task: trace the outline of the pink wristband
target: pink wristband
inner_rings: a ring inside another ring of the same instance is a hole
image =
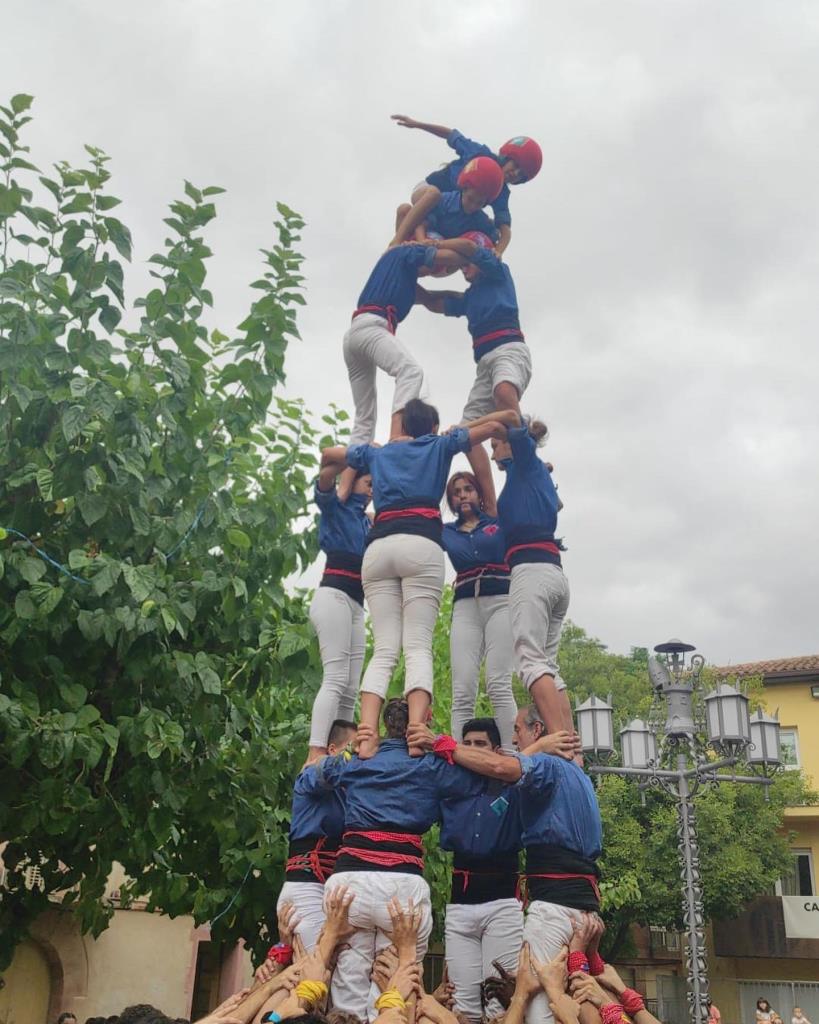
[[[588,956],[590,975],[595,976],[602,974],[606,966],[605,962],[598,952],[595,952]]]
[[[435,755],[444,759],[450,764],[454,764],[453,753],[457,747],[457,741],[450,735],[443,734],[437,737],[432,749]]]
[[[621,1003],[626,1012],[631,1016],[640,1011],[645,1009],[645,1004],[642,996],[635,989],[625,988],[621,994]]]
[[[628,1020],[623,1006],[618,1003],[611,1003],[603,1005],[600,1009],[602,1024],[623,1024],[623,1022]]]
[[[587,956],[584,951],[573,951],[569,953],[567,965],[569,975],[579,971],[586,973],[590,973],[590,968]]]

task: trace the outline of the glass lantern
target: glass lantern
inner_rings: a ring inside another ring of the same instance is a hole
[[[630,722],[620,731],[623,765],[628,768],[644,769],[657,760],[657,751],[656,738],[643,720],[635,719]]]
[[[780,727],[777,716],[767,716],[760,707],[750,718],[750,732],[751,744],[746,758],[749,765],[768,767],[776,767],[781,764]]]
[[[720,684],[704,698],[708,739],[715,749],[724,750],[728,749],[737,750],[749,745],[751,738],[751,728],[749,712],[749,702],[747,696],[729,684]]]
[[[575,710],[577,729],[580,736],[583,753],[604,757],[610,756],[613,752],[613,712],[611,703],[592,694],[584,703],[577,706]]]

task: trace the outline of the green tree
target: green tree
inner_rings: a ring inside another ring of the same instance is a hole
[[[101,899],[113,861],[123,864],[129,877],[121,898],[150,894],[150,907],[216,922],[216,938],[259,937],[282,877],[291,789],[306,735],[306,717],[320,674],[302,595],[287,593],[282,582],[316,557],[315,530],[299,528],[319,440],[300,403],[276,397],[301,295],[300,216],[279,204],[276,243],[263,253],[263,273],[251,286],[260,293],[231,337],[203,325],[213,301],[205,276],[210,251],[203,236],[222,188],[185,186],[185,197],[171,204],[165,248],[150,258],[155,285],[124,320],[124,262],[131,258],[131,234],[113,212],[120,202],[108,190],[107,156],[88,145],[89,166],[57,165],[52,176],[40,175],[21,140],[32,98],[21,94],[0,110],[0,726],[0,838],[7,875],[0,916],[4,956],[55,894],[96,935],[113,912]],[[27,868],[39,868],[43,888],[26,886]]]

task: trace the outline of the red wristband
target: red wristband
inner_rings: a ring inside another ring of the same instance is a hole
[[[621,994],[621,1003],[626,1012],[632,1016],[638,1012],[645,1009],[645,1004],[642,996],[635,989],[625,988]]]
[[[590,966],[588,961],[587,954],[583,951],[571,951],[568,956],[567,969],[570,975],[579,971],[588,974],[590,973]]]
[[[289,966],[292,961],[293,955],[293,947],[282,943],[277,943],[268,949],[267,956],[267,960],[273,960],[282,966]]]
[[[598,952],[593,952],[588,958],[590,974],[594,976],[602,974],[606,966],[605,962]]]
[[[432,749],[434,754],[444,759],[450,764],[454,764],[453,753],[458,745],[456,740],[450,735],[443,734],[437,737]]]
[[[602,1024],[623,1024],[623,1022],[628,1021],[624,1008],[620,1003],[611,1003],[603,1005],[600,1009],[600,1015],[602,1020]]]

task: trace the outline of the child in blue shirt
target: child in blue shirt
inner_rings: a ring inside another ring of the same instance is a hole
[[[465,237],[432,241],[432,245],[441,245],[471,261],[462,270],[470,286],[465,292],[447,291],[428,291],[416,285],[416,302],[433,312],[454,317],[465,316],[472,336],[473,356],[476,363],[476,376],[462,415],[462,422],[468,422],[498,410],[512,410],[519,416],[521,398],[531,379],[531,353],[520,328],[518,306],[514,283],[509,267],[494,254],[490,238],[478,232],[469,232]],[[491,515],[495,515],[494,490],[488,456],[481,447],[469,454],[470,463],[487,500],[486,510]]]
[[[425,180],[413,191],[412,202],[416,202],[431,185],[443,192],[455,189],[458,175],[468,161],[477,156],[490,157],[500,165],[503,171],[504,183],[499,195],[492,203],[495,224],[499,231],[497,250],[500,256],[509,245],[511,238],[511,216],[509,210],[509,186],[526,182],[535,177],[542,166],[542,153],[539,145],[531,138],[519,136],[507,141],[496,154],[487,146],[466,137],[457,130],[434,124],[417,121],[404,115],[392,115],[393,120],[403,127],[422,130],[445,140],[456,153],[458,157],[442,168],[427,175]]]
[[[499,236],[495,224],[483,211],[483,207],[497,198],[503,187],[503,173],[499,165],[490,157],[478,156],[468,162],[458,174],[455,191],[442,192],[434,186],[428,186],[423,195],[412,205],[404,204],[398,210],[395,236],[390,246],[395,246],[413,238],[421,243],[426,240],[430,229],[446,237],[455,237],[469,231],[478,231],[490,236],[494,244]]]

